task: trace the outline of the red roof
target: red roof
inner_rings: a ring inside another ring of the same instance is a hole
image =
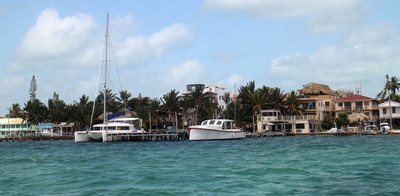
[[[350,96],[345,97],[335,100],[338,101],[346,101],[361,100],[373,100],[373,98],[365,97],[367,96],[357,95],[352,95]]]

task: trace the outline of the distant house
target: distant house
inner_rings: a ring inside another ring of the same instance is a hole
[[[334,106],[333,101],[335,92],[330,89],[328,85],[315,83],[310,83],[305,85],[303,89],[299,90],[300,97],[301,107],[304,111],[303,110],[303,115],[312,116],[316,117],[312,117],[321,121],[328,114],[333,114],[334,110]]]
[[[337,116],[342,113],[346,113],[347,115],[359,113],[363,113],[367,116],[367,120],[378,120],[379,116],[378,101],[375,99],[360,95],[353,95],[341,98],[335,100],[335,117],[339,117]]]
[[[0,121],[0,138],[13,137],[18,137],[23,136],[34,135],[35,133],[34,129],[29,125],[27,121],[26,121],[21,118],[1,118]]]
[[[389,101],[387,101],[380,104],[379,105],[379,118],[380,122],[390,122],[390,119],[392,119],[393,128],[395,129],[399,129],[400,127],[400,103],[394,101],[390,101],[390,103],[389,105]]]
[[[267,110],[261,110],[261,114],[257,120],[257,132],[271,132],[269,131],[284,132],[307,133],[309,133],[317,129],[316,128],[315,122],[317,122],[314,114],[309,116],[305,115],[282,116],[280,110],[272,109]]]

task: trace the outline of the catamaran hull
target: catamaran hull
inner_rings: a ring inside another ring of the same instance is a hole
[[[236,131],[222,130],[208,129],[190,128],[192,129],[188,129],[189,139],[190,140],[218,140],[237,139],[241,139],[245,138],[245,134],[244,131]]]
[[[95,133],[88,131],[78,131],[74,133],[75,142],[77,143],[80,142],[102,142],[102,133]]]

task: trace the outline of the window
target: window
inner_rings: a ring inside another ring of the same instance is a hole
[[[325,102],[325,106],[330,106],[330,102]]]
[[[393,107],[392,109],[392,113],[396,113],[396,108]]]
[[[387,108],[383,108],[383,114],[387,114]]]
[[[338,107],[343,107],[343,102],[339,102],[338,105]]]
[[[369,102],[367,100],[365,103],[364,101],[364,106],[369,106]]]
[[[211,120],[209,123],[209,125],[213,125],[215,122],[215,120]]]
[[[351,109],[351,102],[345,102],[344,105],[345,109]]]
[[[221,125],[222,123],[222,121],[217,121],[217,125]]]
[[[356,102],[356,109],[362,109],[363,102]]]
[[[295,127],[297,129],[304,129],[305,128],[305,124],[296,124]]]

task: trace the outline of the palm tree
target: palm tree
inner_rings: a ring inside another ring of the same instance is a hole
[[[68,119],[71,115],[68,113],[67,106],[64,102],[65,101],[60,100],[58,94],[54,92],[53,97],[53,99],[49,99],[48,101],[49,117],[50,122],[64,122],[70,120]]]
[[[268,103],[268,108],[275,109],[282,111],[284,111],[284,103],[285,95],[283,91],[279,88],[275,87],[276,88],[272,88],[265,86],[263,86],[262,90],[264,91],[267,97],[269,104]]]
[[[384,99],[387,97],[390,98],[390,96],[392,96],[396,94],[396,91],[400,89],[400,84],[399,80],[396,76],[392,77],[389,77],[387,73],[386,76],[386,81],[384,85],[384,87],[381,92],[377,94],[377,98]]]
[[[10,108],[6,108],[9,110],[9,114],[6,115],[7,118],[20,118],[24,119],[26,118],[26,114],[24,112],[20,107],[20,104],[16,103],[14,103]]]
[[[179,93],[178,91],[172,90],[168,93],[163,95],[162,99],[161,97],[162,107],[162,111],[166,112],[167,116],[166,118],[170,123],[174,124],[175,114],[180,109],[180,105],[179,103],[181,99],[178,95]]]
[[[296,95],[295,91],[291,91],[289,95],[288,95],[286,100],[284,104],[286,107],[286,114],[291,115],[299,115],[304,110],[300,107],[301,103],[298,95]]]
[[[128,103],[131,96],[131,92],[130,94],[127,90],[122,90],[124,91],[119,91],[119,97],[116,97],[116,99],[117,99],[119,103],[119,107],[123,109],[122,110],[126,113],[129,111],[128,107]]]
[[[250,110],[252,114],[251,114],[253,121],[253,131],[255,131],[255,117],[258,118],[261,113],[261,110],[264,109],[268,108],[268,106],[272,104],[271,103],[267,96],[267,93],[265,89],[259,89],[255,90],[255,84],[253,80],[252,82],[250,82],[245,86],[241,86],[239,90],[239,96],[240,102],[243,106],[244,107],[248,107]]]
[[[197,86],[194,88],[189,90],[189,93],[185,94],[184,99],[190,108],[191,107],[195,108],[195,122],[197,125],[199,117],[199,113],[202,115],[200,116],[205,116],[204,113],[209,113],[205,110],[210,109],[211,109],[211,114],[213,110],[209,107],[213,106],[210,104],[211,100],[211,98],[209,94],[204,92],[204,86]]]
[[[107,102],[106,104],[107,112],[117,113],[118,111],[118,102],[116,100],[116,94],[112,93],[112,90],[110,89],[106,89],[106,98]],[[96,100],[96,102],[101,104],[104,108],[104,92],[100,92]]]
[[[156,98],[150,101],[148,109],[148,112],[150,116],[149,121],[149,129],[153,128],[152,127],[152,122],[154,122],[156,123],[156,127],[158,128],[159,116],[160,118],[161,112],[162,107],[161,109],[160,101]]]
[[[28,122],[34,125],[38,125],[40,123],[47,121],[47,117],[49,112],[48,109],[45,104],[44,104],[37,99],[32,99],[34,100],[29,100],[25,105],[24,110],[27,114],[27,118]]]
[[[392,95],[394,98],[396,94],[396,90],[399,90],[400,86],[400,84],[399,80],[396,76],[392,77],[389,78],[388,74],[386,74],[386,81],[384,85],[384,87],[380,93],[378,93],[377,98],[383,99],[387,97],[388,97],[389,103],[389,107],[390,123],[390,127],[393,128],[392,125],[392,112],[391,103],[391,99]]]
[[[89,97],[85,95],[81,95],[79,102],[74,102],[76,103],[70,107],[72,107],[73,115],[73,119],[76,123],[77,127],[80,129],[86,128],[87,129],[91,126],[92,118],[92,112],[94,112],[93,116],[99,116],[102,112],[100,108],[101,107],[93,108],[94,103],[93,101],[89,102]]]

